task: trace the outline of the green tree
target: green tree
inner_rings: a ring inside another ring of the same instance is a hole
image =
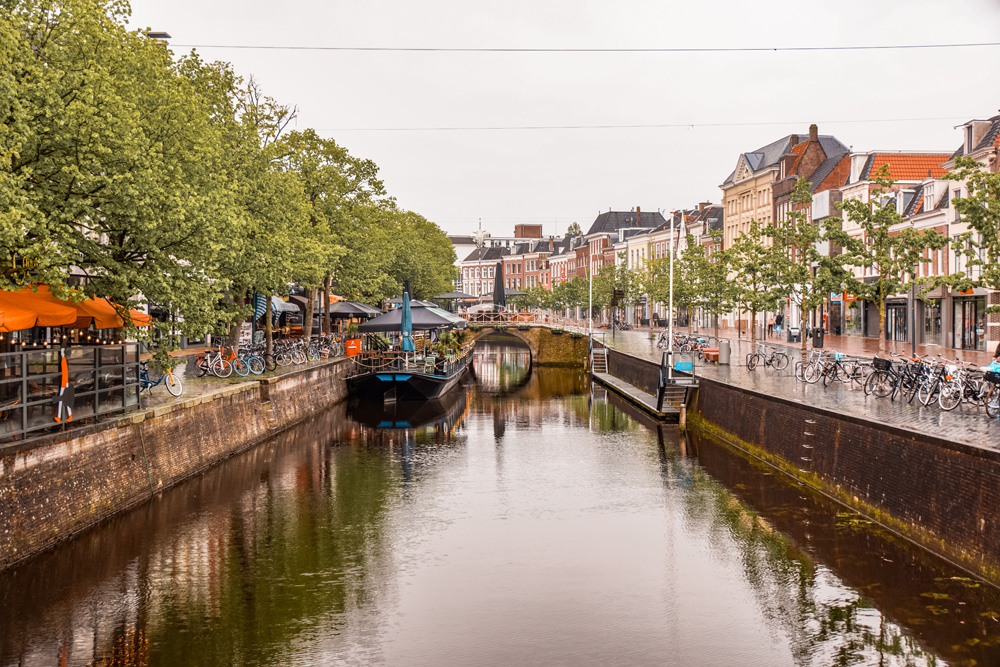
[[[579,236],[583,233],[580,226],[578,222],[572,222],[568,227],[566,233],[566,237],[575,236]]]
[[[925,250],[941,248],[948,244],[948,238],[933,230],[919,231],[903,225],[903,217],[898,213],[894,198],[888,196],[895,182],[890,178],[887,166],[882,166],[871,179],[876,185],[868,202],[853,198],[838,204],[848,220],[860,229],[861,235],[853,235],[842,229],[842,219],[834,219],[828,224],[827,237],[845,250],[838,258],[842,265],[865,270],[871,275],[871,283],[850,273],[845,275],[844,283],[847,290],[865,301],[876,304],[879,311],[879,352],[886,350],[885,325],[886,299],[905,291],[915,277],[914,267],[919,263],[929,261],[924,255]]]
[[[775,267],[776,288],[781,299],[790,298],[800,305],[803,316],[821,306],[829,292],[840,292],[846,276],[839,261],[821,253],[817,245],[827,240],[825,228],[812,222],[807,215],[807,208],[812,204],[811,184],[800,177],[796,182],[791,195],[792,210],[787,213],[786,219],[769,226],[767,232],[776,246]],[[804,363],[807,356],[807,337],[801,336],[801,356]]]
[[[719,321],[722,314],[731,311],[735,304],[734,284],[730,279],[731,267],[730,252],[726,249],[722,249],[722,230],[712,230],[713,247],[719,248],[710,253],[703,244],[689,236],[683,256],[685,282],[689,284],[692,291],[691,301],[693,306],[698,307],[714,318],[714,336],[718,341],[719,329]]]
[[[947,277],[945,281],[960,291],[966,291],[975,287],[984,287],[1000,290],[1000,172],[991,172],[973,158],[961,157],[956,159],[956,170],[946,176],[950,179],[964,182],[967,189],[967,196],[953,201],[961,222],[967,225],[968,230],[953,242],[953,251],[965,259],[966,271]],[[1000,312],[1000,305],[987,307],[987,313]]]
[[[225,282],[216,269],[215,256],[228,240],[233,211],[223,130],[215,104],[217,90],[226,88],[231,75],[225,67],[205,65],[194,55],[172,62],[170,53],[140,33],[126,30],[127,4],[117,2],[9,0],[4,3],[1,85],[4,89],[0,166],[0,213],[13,223],[0,232],[0,252],[24,258],[32,267],[29,283],[48,283],[61,297],[106,296],[123,305],[137,305],[141,300],[170,305],[181,317],[181,329],[190,333],[203,332],[216,322],[215,301]],[[72,293],[66,285],[74,266],[89,277],[81,292]],[[17,275],[0,276],[0,288],[19,288]]]
[[[775,246],[767,243],[766,228],[760,221],[752,220],[749,229],[743,234],[737,236],[730,248],[730,267],[735,272],[732,276],[734,301],[741,309],[749,312],[751,344],[756,344],[756,317],[758,313],[775,309],[779,294],[775,289],[777,281],[777,270],[780,265],[782,253],[776,251]]]

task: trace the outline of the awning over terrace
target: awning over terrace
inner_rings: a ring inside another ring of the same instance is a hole
[[[70,326],[76,322],[78,314],[76,309],[68,306],[51,303],[39,298],[29,291],[26,295],[23,291],[14,292],[0,291],[0,332],[8,333],[38,326]]]
[[[123,327],[125,323],[116,306],[106,299],[89,299],[76,303],[60,300],[51,293],[47,285],[39,285],[36,292],[29,288],[14,292],[0,292],[0,310],[4,311],[6,320],[8,310],[11,316],[10,325],[29,324],[8,329],[8,323],[4,321],[2,331],[13,331],[39,326],[71,326],[77,328],[88,328],[92,323],[96,329],[110,329]],[[134,325],[142,327],[151,325],[152,319],[148,314],[135,310],[129,310],[128,314]],[[34,321],[30,321],[24,313],[36,315]],[[16,311],[21,311],[20,317],[15,315]]]

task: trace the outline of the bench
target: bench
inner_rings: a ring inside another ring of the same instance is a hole
[[[702,349],[702,355],[706,361],[713,361],[717,363],[719,360],[719,347],[708,347]]]

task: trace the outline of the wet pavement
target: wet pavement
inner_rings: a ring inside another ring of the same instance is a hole
[[[951,412],[940,410],[935,403],[926,407],[915,400],[911,405],[898,398],[894,401],[866,395],[860,387],[839,383],[824,388],[820,383],[813,385],[796,381],[794,374],[795,350],[787,350],[794,361],[783,371],[760,368],[748,371],[743,360],[751,350],[750,341],[731,339],[733,364],[726,366],[697,362],[696,373],[714,380],[795,401],[959,442],[996,449],[1000,448],[1000,422],[987,417],[983,408],[964,403]],[[604,336],[610,347],[643,358],[659,362],[662,354],[647,330],[609,333]],[[828,345],[824,349],[842,351],[850,354],[850,347],[843,349]]]

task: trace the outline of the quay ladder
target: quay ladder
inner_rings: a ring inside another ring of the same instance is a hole
[[[607,361],[607,353],[606,348],[600,347],[594,347],[591,353],[591,371],[593,375],[598,373],[605,374],[608,372]]]

